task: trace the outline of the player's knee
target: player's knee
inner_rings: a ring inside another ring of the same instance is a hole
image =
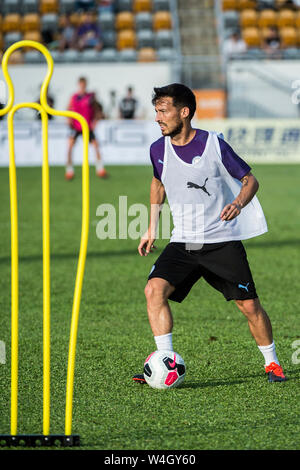
[[[235,301],[238,307],[243,314],[248,318],[254,318],[260,315],[262,309],[260,304],[258,298],[254,298],[256,299],[237,300]]]
[[[159,300],[163,301],[167,299],[168,295],[168,286],[167,284],[164,280],[160,279],[150,279],[147,284],[144,291],[148,303],[154,300]]]

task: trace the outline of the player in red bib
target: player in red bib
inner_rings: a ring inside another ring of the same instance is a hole
[[[78,81],[78,91],[71,97],[68,109],[76,112],[82,115],[87,121],[90,132],[90,142],[94,147],[96,155],[96,174],[100,177],[107,177],[107,173],[103,165],[100,153],[99,144],[95,135],[94,130],[96,123],[96,107],[97,103],[95,98],[95,94],[91,92],[87,92],[87,79],[81,76]],[[78,137],[82,134],[81,125],[77,120],[69,119],[70,134],[69,137],[68,144],[67,163],[65,176],[68,181],[74,178],[74,170],[72,162],[72,151]]]

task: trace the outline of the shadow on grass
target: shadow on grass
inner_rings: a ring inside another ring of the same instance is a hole
[[[243,377],[238,377],[234,380],[206,381],[208,382],[185,382],[179,387],[182,389],[190,389],[205,388],[221,386],[229,386],[246,383],[254,379],[260,379],[264,380],[266,384],[268,384],[267,377],[262,374],[257,374],[249,375],[249,373],[246,377],[242,378]],[[286,383],[293,382],[297,380],[298,381],[300,377],[300,370],[293,370],[285,369],[285,373],[287,378],[288,379]]]
[[[87,259],[93,259],[110,257],[125,256],[133,255],[135,256],[139,256],[137,249],[129,249],[127,250],[117,251],[112,251],[112,250],[104,252],[103,251],[95,252],[87,252]],[[55,260],[78,259],[79,251],[78,252],[68,253],[52,253],[50,257],[52,261]],[[37,261],[41,262],[43,258],[41,254],[31,255],[19,256],[19,262],[32,262]],[[11,259],[10,256],[0,257],[0,263],[5,264],[10,263]]]

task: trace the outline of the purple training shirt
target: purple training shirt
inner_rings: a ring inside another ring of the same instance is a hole
[[[229,173],[233,177],[240,180],[248,173],[251,171],[251,167],[235,153],[229,144],[221,138],[218,137],[221,152],[222,162]],[[208,136],[208,132],[204,130],[196,129],[196,134],[192,141],[183,146],[172,145],[177,155],[185,162],[191,164],[194,157],[197,156],[202,156],[203,152],[204,152]],[[154,177],[160,180],[163,168],[164,152],[164,137],[161,137],[150,146],[150,156],[153,167]]]

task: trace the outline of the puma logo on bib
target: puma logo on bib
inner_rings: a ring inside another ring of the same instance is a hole
[[[200,189],[204,191],[209,197],[210,195],[210,194],[207,190],[205,186],[206,186],[206,181],[207,183],[208,178],[206,178],[203,186],[200,186],[196,184],[191,182],[187,182],[187,186],[189,189],[192,188]]]

